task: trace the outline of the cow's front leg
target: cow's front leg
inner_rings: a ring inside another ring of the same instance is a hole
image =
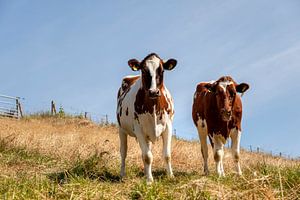
[[[239,161],[240,149],[240,143],[241,131],[240,131],[237,129],[233,129],[232,131],[231,129],[231,133],[230,135],[232,142],[232,143],[231,147],[234,159],[236,171],[238,175],[242,175],[242,173]]]
[[[222,135],[216,134],[218,135],[214,134],[213,136],[214,148],[214,158],[216,165],[216,170],[219,176],[219,177],[224,176],[225,176],[224,169],[223,170],[223,165],[224,149],[225,139]]]
[[[172,178],[174,177],[171,164],[171,149],[172,131],[172,125],[168,123],[166,131],[164,131],[162,135],[163,145],[163,157],[165,164],[166,165],[167,175]]]
[[[151,141],[147,140],[143,135],[138,135],[140,136],[137,136],[141,150],[142,150],[142,158],[144,165],[144,170],[147,180],[147,184],[151,184],[153,182],[152,171],[152,166],[153,156],[151,151],[151,147],[152,145]]]

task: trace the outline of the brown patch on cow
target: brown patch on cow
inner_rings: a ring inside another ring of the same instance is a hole
[[[150,157],[146,155],[144,155],[143,158],[145,163],[149,165],[151,161]]]
[[[169,156],[167,156],[164,158],[166,163],[169,163],[171,161],[171,157]]]
[[[231,129],[236,128],[241,131],[242,108],[242,104],[240,96],[236,95],[235,86],[237,85],[233,79],[228,76],[224,76],[214,83],[213,84],[217,84],[220,82],[229,81],[234,83],[228,88],[227,95],[229,95],[228,91],[229,92],[235,92],[234,96],[228,104],[232,108],[232,113],[231,117],[229,121],[224,121],[220,115],[220,111],[217,108],[217,103],[216,96],[215,92],[211,91],[208,86],[212,85],[212,83],[208,83],[204,82],[197,85],[196,92],[195,91],[194,101],[192,109],[192,115],[194,123],[197,127],[197,122],[200,118],[206,120],[208,135],[213,136],[213,133],[218,133],[222,135],[226,140],[229,136]],[[210,137],[210,141],[213,146],[212,141]]]
[[[128,108],[127,106],[126,112],[126,116],[128,116],[129,112],[128,113]]]
[[[125,91],[129,90],[129,88],[141,77],[139,76],[134,76],[132,77],[126,77],[123,79],[122,86],[121,86],[123,91],[122,95],[123,95]]]
[[[174,112],[171,108],[170,101],[165,95],[162,95],[156,98],[150,98],[149,95],[146,90],[142,89],[139,89],[137,93],[136,98],[134,105],[135,109],[135,116],[138,117],[138,115],[146,113],[154,114],[154,105],[156,111],[155,113],[161,120],[162,118],[163,111],[165,111],[171,116],[172,116]],[[163,94],[163,92],[164,88],[161,88],[161,94]]]
[[[221,158],[219,154],[216,152],[214,154],[214,159],[216,162],[220,161],[220,157]]]
[[[234,157],[235,162],[238,162],[239,160],[239,154],[235,154]]]

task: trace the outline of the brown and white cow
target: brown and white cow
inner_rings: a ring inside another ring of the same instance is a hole
[[[172,126],[174,111],[173,101],[171,96],[163,81],[164,70],[171,70],[176,66],[177,62],[175,59],[170,59],[165,63],[157,54],[151,53],[140,62],[135,59],[128,60],[128,64],[133,71],[141,70],[141,75],[137,76],[128,76],[123,79],[122,85],[119,90],[118,94],[117,117],[119,125],[120,148],[121,158],[121,176],[125,177],[125,161],[127,154],[127,135],[136,137],[142,151],[142,158],[144,165],[144,169],[147,179],[147,183],[151,183],[153,180],[151,168],[153,158],[151,150],[151,145],[157,141],[160,136],[162,136],[163,144],[163,154],[168,175],[172,178],[173,174],[171,164],[171,148]]]
[[[249,87],[249,85],[245,83],[238,84],[229,76],[223,76],[219,80],[210,82],[202,82],[198,84],[194,96],[194,100],[192,110],[193,121],[197,128],[201,144],[201,150],[204,163],[204,174],[209,174],[207,161],[208,157],[207,136],[208,136],[214,151],[214,159],[216,163],[216,169],[219,176],[225,176],[223,165],[224,147],[226,140],[230,137],[232,141],[231,147],[233,152],[237,173],[240,175],[242,174],[239,161],[241,129],[242,111],[242,106],[241,97],[236,93],[244,93]]]

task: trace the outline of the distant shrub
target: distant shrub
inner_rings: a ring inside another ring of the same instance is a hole
[[[59,107],[59,112],[58,113],[59,117],[63,118],[63,116],[64,118],[66,114],[62,106]]]

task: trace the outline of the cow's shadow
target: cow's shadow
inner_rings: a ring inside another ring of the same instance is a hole
[[[169,179],[169,178],[165,169],[161,168],[162,169],[157,169],[152,171],[152,174],[155,179],[159,179],[163,180],[165,179]],[[187,177],[196,175],[199,174],[195,171],[187,172],[189,171],[182,171],[174,170],[173,173],[174,173],[174,177],[177,178]],[[139,178],[145,177],[145,174],[143,170],[142,170],[138,172],[137,177],[141,177]]]
[[[51,180],[57,183],[61,184],[68,183],[73,180],[82,178],[85,179],[97,180],[101,182],[112,182],[114,183],[121,182],[121,178],[117,171],[113,170],[106,166],[107,162],[107,160],[103,158],[104,153],[103,152],[100,154],[96,154],[92,156],[85,160],[80,160],[76,162],[70,167],[68,169],[56,172],[46,174],[47,177]]]
[[[88,179],[95,180],[101,182],[119,183],[123,182],[123,181],[119,173],[119,169],[109,167],[107,164],[109,159],[110,158],[105,156],[110,154],[106,152],[101,152],[100,154],[96,154],[84,160],[79,160],[74,163],[68,168],[64,170],[59,171],[46,174],[47,178],[56,183],[61,184],[69,183],[73,180],[84,179]],[[158,169],[152,170],[152,174],[155,179],[164,180],[170,179],[167,175],[166,170],[162,168]],[[130,176],[141,178],[145,177],[143,170],[137,168],[132,167],[126,170],[131,170]],[[174,170],[174,174],[175,178],[180,178],[192,176],[198,173],[193,171],[192,172],[180,171]]]
[[[83,178],[86,179],[97,180],[100,182],[107,182],[116,183],[121,182],[121,177],[118,175],[109,171],[110,170],[96,171],[91,171],[87,172],[83,171],[77,171],[77,169],[73,169],[75,170],[68,170],[51,173],[47,174],[47,177],[51,180],[55,182],[60,184],[64,184],[69,182],[73,179]]]

